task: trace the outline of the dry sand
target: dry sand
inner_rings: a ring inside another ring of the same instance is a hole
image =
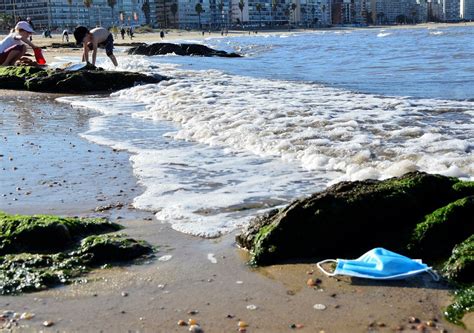
[[[313,263],[293,263],[253,269],[246,265],[247,254],[234,246],[235,233],[215,239],[203,239],[182,234],[155,220],[151,212],[136,211],[128,205],[141,189],[136,182],[126,153],[95,145],[80,138],[77,134],[85,131],[94,112],[74,109],[54,101],[55,95],[0,91],[0,126],[1,130],[0,159],[0,209],[12,213],[41,213],[92,216],[105,216],[125,226],[124,232],[133,237],[145,240],[159,249],[154,260],[137,265],[128,265],[111,269],[99,269],[85,277],[88,282],[20,296],[1,296],[0,309],[36,313],[31,321],[22,320],[18,331],[73,332],[188,332],[188,327],[177,326],[178,320],[196,319],[205,332],[238,332],[238,319],[249,323],[248,332],[289,332],[293,323],[305,326],[294,330],[302,332],[392,332],[398,328],[405,332],[418,332],[416,324],[408,324],[408,317],[415,316],[423,321],[436,320],[437,326],[425,332],[438,332],[442,329],[452,332],[467,332],[442,320],[442,308],[449,304],[451,298],[445,284],[434,282],[426,275],[400,282],[375,282],[346,278],[337,279],[324,277]],[[94,207],[122,202],[125,207],[96,213]],[[306,283],[309,278],[322,280],[318,287],[308,287]],[[469,328],[474,330],[474,317],[472,313],[465,318]],[[54,321],[53,327],[44,328],[41,323],[46,320]],[[325,304],[326,310],[314,310],[314,304]],[[164,254],[172,257],[167,261],[159,260]],[[247,307],[256,305],[254,310]]]

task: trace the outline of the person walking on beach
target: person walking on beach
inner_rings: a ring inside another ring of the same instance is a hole
[[[124,40],[126,31],[124,31],[126,30],[122,27],[120,31],[122,39],[123,40]]]
[[[11,66],[15,64],[26,52],[26,45],[30,46],[33,50],[37,48],[29,39],[34,31],[32,27],[25,21],[19,21],[16,25],[14,31],[12,32],[0,42],[0,66]]]
[[[111,32],[106,29],[102,27],[95,28],[89,31],[86,27],[82,26],[78,26],[74,31],[74,35],[77,44],[83,44],[83,54],[82,61],[89,62],[89,51],[92,51],[92,64],[95,65],[96,61],[97,51],[98,47],[102,47],[106,49],[106,54],[111,60],[114,66],[118,66],[117,61],[113,53],[114,43],[113,37]]]
[[[68,29],[64,29],[62,33],[62,41],[63,43],[65,39],[68,44],[69,40],[69,34]]]

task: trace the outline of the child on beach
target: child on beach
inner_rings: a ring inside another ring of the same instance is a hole
[[[12,66],[25,54],[27,45],[34,49],[38,48],[30,41],[30,37],[34,31],[32,27],[25,21],[19,21],[16,25],[14,30],[5,38],[0,42],[0,66]]]
[[[83,44],[83,54],[82,61],[89,62],[89,51],[92,51],[92,63],[94,66],[96,62],[97,48],[102,47],[106,49],[106,54],[111,60],[114,66],[118,66],[117,61],[113,53],[114,43],[113,37],[111,32],[106,29],[102,27],[98,27],[93,29],[89,31],[86,27],[80,26],[75,29],[74,34],[73,32],[77,44]]]

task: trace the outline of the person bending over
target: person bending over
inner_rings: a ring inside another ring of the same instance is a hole
[[[32,27],[25,21],[19,21],[16,25],[13,31],[5,38],[0,42],[0,66],[12,66],[26,53],[26,44],[34,49],[38,48],[30,41],[30,37],[34,31]]]
[[[94,66],[96,62],[97,50],[98,47],[103,47],[106,51],[106,55],[110,58],[114,65],[114,66],[118,66],[117,61],[113,53],[114,44],[112,43],[114,42],[112,34],[106,29],[102,27],[98,27],[93,29],[89,31],[86,27],[82,26],[78,26],[74,31],[74,35],[77,44],[83,44],[83,54],[82,61],[89,62],[89,51],[92,51],[92,63]]]

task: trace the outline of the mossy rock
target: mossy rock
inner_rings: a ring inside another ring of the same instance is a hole
[[[149,45],[145,44],[134,47],[128,50],[127,53],[133,55],[142,55],[151,56],[158,55],[173,54],[181,56],[202,56],[211,57],[215,56],[220,57],[241,57],[241,55],[234,53],[229,53],[225,51],[213,49],[201,44],[184,44],[162,43],[154,43]]]
[[[470,237],[460,244],[456,245],[453,250],[451,256],[445,263],[442,271],[444,276],[451,280],[458,281],[456,282],[470,283],[474,283],[474,235],[471,235]]]
[[[86,271],[86,267],[80,257],[71,257],[62,253],[58,254],[36,254],[25,253],[21,254],[7,255],[0,258],[0,294],[17,294],[23,292],[30,292],[40,290],[60,284],[67,283],[81,274]]]
[[[474,286],[471,286],[460,289],[454,292],[454,303],[448,306],[444,314],[446,319],[451,322],[458,325],[464,326],[462,320],[465,314],[474,310]]]
[[[74,71],[70,71],[55,69],[45,69],[36,67],[24,66],[12,66],[0,68],[0,89],[4,89],[27,90],[39,92],[68,93],[81,93],[110,92],[132,87],[138,84],[157,83],[168,78],[158,75],[152,76],[140,73],[117,71],[105,71],[90,65],[82,70]]]
[[[130,260],[152,252],[152,248],[146,242],[124,237],[123,235],[101,235],[97,236],[89,236],[81,241],[81,247],[77,254],[88,256],[88,263],[93,265]]]
[[[470,196],[458,200],[438,209],[426,216],[423,222],[418,224],[413,233],[411,241],[408,247],[410,251],[415,252],[425,258],[441,258],[449,256],[454,246],[461,242],[474,233],[474,196]]]
[[[62,217],[46,215],[35,215],[31,216],[21,215],[11,215],[0,211],[0,254],[24,252],[39,252],[52,253],[58,250],[64,249],[79,239],[89,235],[120,230],[121,226],[100,218],[78,218]]]
[[[380,181],[370,180],[354,182],[343,182],[335,185],[320,193],[314,194],[308,198],[300,199],[279,210],[274,210],[251,221],[249,227],[236,237],[237,244],[251,251],[251,264],[262,265],[289,260],[299,260],[319,258],[352,258],[364,253],[369,249],[382,246],[396,252],[407,254],[406,248],[415,227],[426,215],[467,195],[474,195],[474,188],[456,178],[417,172],[413,172],[400,177]]]
[[[0,294],[14,294],[35,291],[62,284],[70,283],[92,268],[102,264],[125,262],[138,258],[153,251],[152,247],[147,243],[138,241],[119,235],[102,235],[98,236],[90,236],[84,239],[76,250],[69,252],[63,252],[52,254],[36,254],[26,253],[0,256]]]

